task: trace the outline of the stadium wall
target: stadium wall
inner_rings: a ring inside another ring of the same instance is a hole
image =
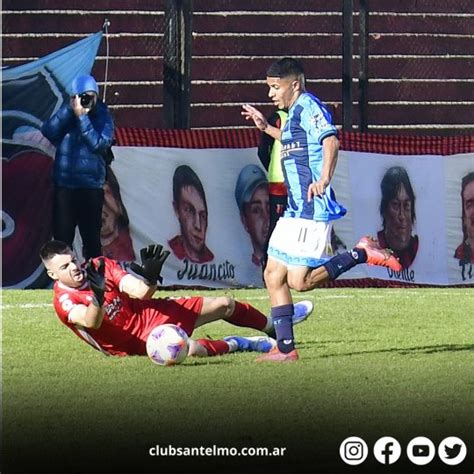
[[[342,0],[331,2],[316,0],[308,2],[229,0],[193,0],[191,78],[191,128],[247,128],[240,114],[241,103],[255,103],[268,113],[271,109],[266,100],[265,71],[270,63],[283,55],[297,56],[305,62],[309,89],[331,105],[337,125],[342,124]],[[417,135],[465,135],[473,132],[474,78],[474,12],[471,0],[421,0],[414,2],[381,0],[369,3],[369,83],[368,130],[374,133]],[[91,7],[78,0],[5,1],[3,5],[3,66],[15,65],[36,59],[101,29],[106,17],[110,20],[110,55],[106,103],[113,109],[118,127],[163,128],[163,73],[165,0],[105,0]],[[354,5],[354,54],[353,59],[354,131],[359,123],[357,100],[359,58],[358,53],[358,1]],[[106,64],[106,42],[103,41],[92,73],[103,83]]]

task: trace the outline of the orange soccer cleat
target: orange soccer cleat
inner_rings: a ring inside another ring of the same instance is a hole
[[[370,265],[387,267],[395,271],[401,271],[402,267],[398,260],[390,249],[383,249],[379,246],[378,241],[369,236],[363,236],[354,248],[364,249],[367,255],[367,261],[366,263]]]
[[[294,349],[288,353],[284,353],[280,352],[278,348],[276,347],[269,352],[257,358],[255,362],[293,362],[298,360],[299,358],[297,351]]]

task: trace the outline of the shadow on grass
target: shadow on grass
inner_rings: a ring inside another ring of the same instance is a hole
[[[319,358],[339,357],[367,354],[386,353],[397,353],[401,355],[422,354],[430,354],[451,352],[474,351],[474,344],[441,344],[439,345],[435,345],[405,348],[394,348],[373,350],[361,351],[356,351],[344,353],[330,354],[321,355]]]
[[[228,360],[219,355],[214,357],[209,357],[209,360],[199,360],[191,359],[187,360],[185,364],[180,364],[179,367],[186,368],[202,366],[212,366],[227,365],[232,363],[232,360]]]
[[[334,344],[345,344],[356,343],[358,344],[362,343],[373,342],[375,339],[366,339],[342,340],[344,339],[338,340],[328,340],[324,341],[320,340],[312,340],[306,339],[301,341],[297,340],[298,347],[310,347],[314,345],[322,346]]]

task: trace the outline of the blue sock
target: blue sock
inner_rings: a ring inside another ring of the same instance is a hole
[[[294,310],[293,304],[288,304],[271,308],[271,315],[276,334],[277,344],[278,349],[283,353],[288,353],[295,349],[292,317]]]
[[[366,262],[367,258],[366,252],[362,249],[355,248],[350,251],[344,252],[335,256],[323,265],[326,269],[329,275],[331,280],[335,280],[338,276],[354,267],[355,265]]]

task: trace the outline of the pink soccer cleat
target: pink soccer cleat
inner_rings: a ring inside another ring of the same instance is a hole
[[[284,353],[280,352],[278,348],[276,347],[269,352],[257,358],[255,362],[293,362],[298,360],[299,358],[297,351],[295,349],[288,353]]]
[[[363,236],[354,248],[364,249],[367,255],[367,261],[366,263],[370,265],[387,267],[395,271],[401,271],[402,267],[398,260],[390,249],[383,249],[379,246],[378,241],[369,236]]]

